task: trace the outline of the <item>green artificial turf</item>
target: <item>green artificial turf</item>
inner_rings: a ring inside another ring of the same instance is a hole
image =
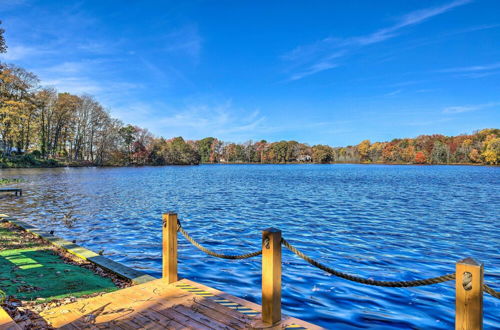
[[[110,279],[99,276],[89,270],[79,266],[65,263],[61,257],[57,255],[48,246],[41,243],[31,242],[20,239],[20,233],[12,231],[0,225],[0,290],[4,291],[7,296],[11,296],[23,300],[32,300],[38,298],[49,300],[72,296],[77,297],[97,292],[107,292],[116,290],[117,288]]]

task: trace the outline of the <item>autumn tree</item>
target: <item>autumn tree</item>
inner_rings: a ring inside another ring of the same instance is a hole
[[[166,164],[185,165],[199,164],[200,160],[200,155],[193,147],[186,143],[182,137],[177,137],[172,139],[165,142],[162,146],[160,150],[163,158]]]
[[[370,141],[368,140],[363,140],[362,142],[358,144],[357,149],[362,161],[369,161]]]
[[[7,51],[7,46],[5,41],[4,34],[5,30],[1,28],[0,29],[0,53],[6,53]],[[0,21],[0,26],[2,23],[2,21]]]
[[[0,137],[3,143],[3,149],[8,155],[13,147],[17,147],[18,151],[28,149],[33,133],[32,129],[34,112],[33,92],[38,83],[38,79],[34,74],[23,69],[12,65],[3,64],[0,68]]]
[[[438,140],[433,143],[434,144],[430,157],[431,162],[434,164],[443,164],[448,162],[449,156],[449,150],[447,145],[442,142]]]
[[[500,138],[498,137],[492,137],[485,142],[485,150],[482,154],[482,155],[484,159],[487,164],[496,165],[500,163]]]
[[[416,152],[414,162],[418,164],[425,164],[427,159],[425,155],[422,151]]]
[[[376,142],[372,144],[369,149],[368,154],[369,159],[374,162],[380,162],[382,157],[382,151],[385,145],[385,144],[380,142]]]
[[[330,146],[324,145],[316,145],[312,147],[312,158],[313,162],[318,163],[329,163],[333,161],[334,159],[333,154],[333,150]]]

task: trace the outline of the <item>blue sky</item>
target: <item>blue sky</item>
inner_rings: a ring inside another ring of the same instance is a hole
[[[500,0],[315,1],[61,1],[0,0],[0,14],[9,48],[2,60],[31,70],[40,77],[43,85],[78,94],[91,93],[118,119],[147,128],[155,134],[169,137],[181,135],[188,139],[215,136],[227,141],[292,139],[312,144],[323,143],[335,146],[359,143],[363,139],[378,141],[436,133],[454,135],[482,128],[500,127]]]

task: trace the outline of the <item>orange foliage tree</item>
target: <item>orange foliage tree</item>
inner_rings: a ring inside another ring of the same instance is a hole
[[[415,154],[415,160],[414,158],[415,163],[419,164],[423,164],[426,163],[427,159],[425,155],[422,151],[420,151]]]

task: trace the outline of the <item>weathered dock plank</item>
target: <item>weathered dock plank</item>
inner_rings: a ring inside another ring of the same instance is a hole
[[[41,315],[52,327],[65,329],[84,328],[147,329],[165,328],[174,329],[184,328],[207,329],[234,329],[257,328],[268,328],[272,326],[261,323],[261,306],[188,280],[183,280],[169,284],[163,278],[149,282],[58,307],[42,312]],[[297,329],[305,328],[310,329],[321,329],[315,325],[290,317],[284,316],[282,321],[272,327],[278,329],[282,328]]]

